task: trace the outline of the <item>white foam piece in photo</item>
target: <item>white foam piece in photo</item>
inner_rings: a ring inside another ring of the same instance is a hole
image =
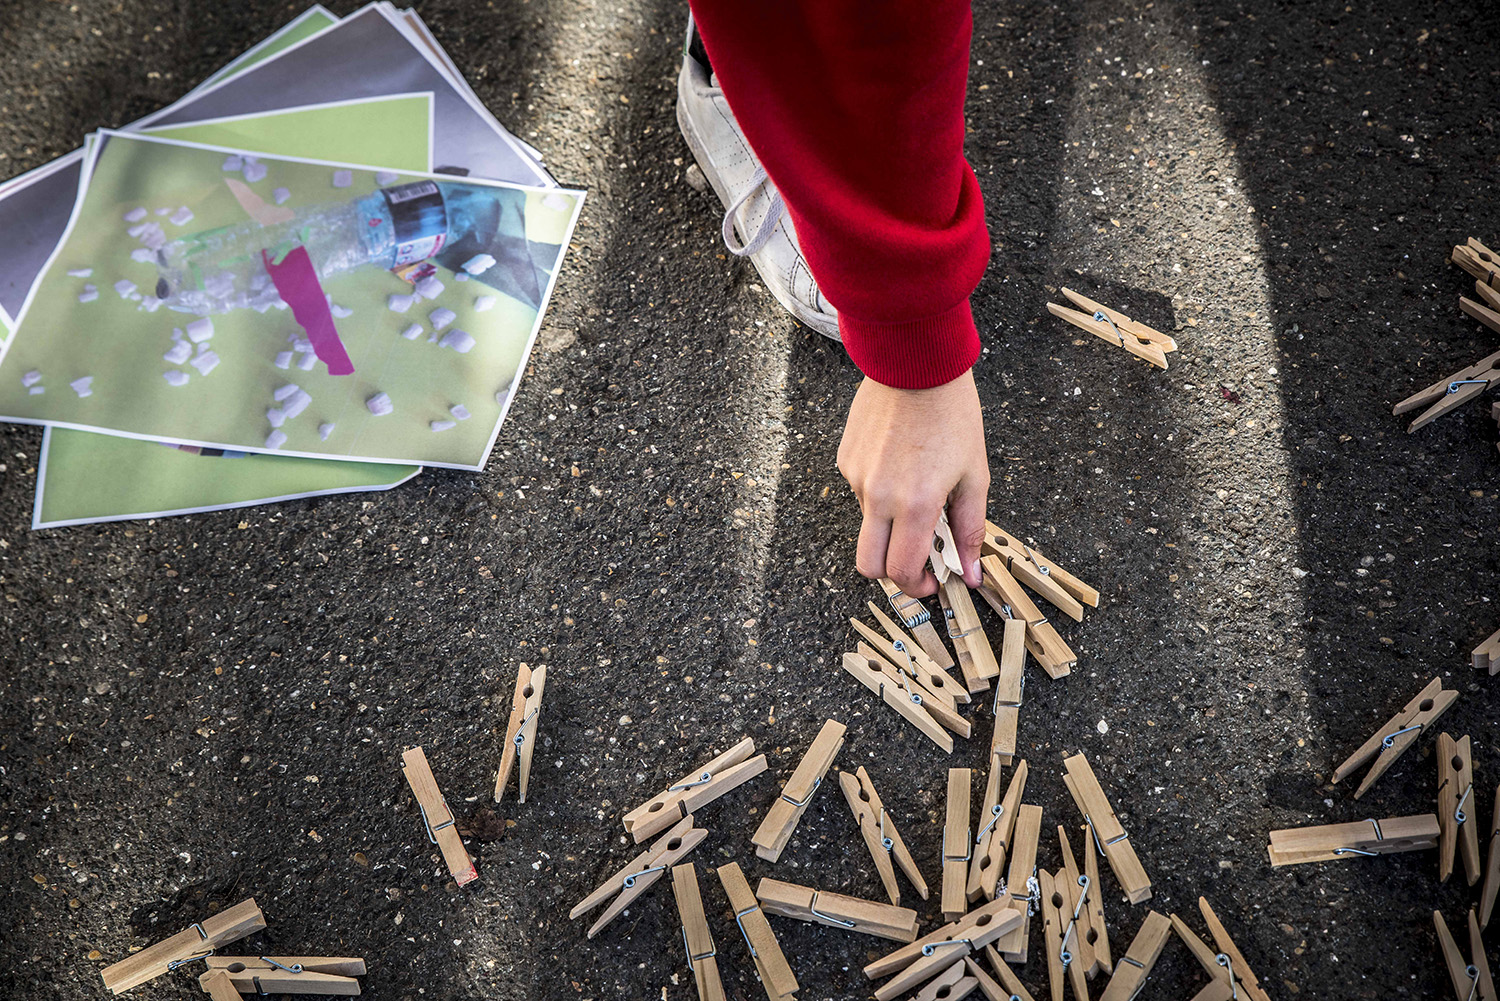
[[[288,419],[292,419],[300,415],[312,402],[312,397],[304,390],[298,389],[286,402],[283,408]]]
[[[163,373],[163,378],[171,385],[175,387],[179,387],[187,384],[189,380],[188,374],[182,371],[173,369]]]
[[[392,171],[377,171],[375,177],[377,185],[384,187],[394,184],[399,178],[399,174]]]
[[[274,363],[278,369],[285,370],[290,367],[293,357],[293,352],[289,351],[282,351],[275,356]]]
[[[174,327],[170,338],[175,342],[184,341],[184,336],[183,331],[179,328]]]
[[[196,355],[201,356],[211,350],[211,346],[206,343],[199,343],[195,345],[196,349]]]
[[[291,194],[290,190],[284,187],[278,187],[273,189],[272,196],[276,205],[282,205],[291,198]]]
[[[154,313],[159,310],[164,301],[153,295],[147,295],[141,298],[141,308],[148,313]]]
[[[265,447],[271,449],[278,449],[287,443],[288,437],[285,432],[279,429],[273,429],[267,436],[265,440]]]
[[[434,331],[441,331],[447,326],[457,319],[457,315],[451,310],[444,307],[440,307],[429,313],[429,320],[433,327]]]
[[[484,295],[476,298],[474,302],[474,310],[477,312],[484,312],[490,310],[495,306],[497,301],[494,296]]]
[[[179,208],[171,214],[168,221],[175,226],[183,226],[192,221],[195,217],[190,208],[184,206]]]
[[[86,279],[92,276],[93,272],[93,268],[77,268],[66,271],[69,277]]]
[[[387,296],[387,306],[390,311],[398,313],[406,313],[417,300],[417,297],[413,295],[394,293]]]
[[[113,287],[119,296],[123,299],[128,299],[137,289],[135,283],[127,279],[121,279],[115,283]]]
[[[432,432],[440,432],[450,430],[456,427],[456,422],[451,420],[433,420],[428,423]]]
[[[315,353],[309,352],[302,355],[298,360],[297,367],[303,371],[313,371],[317,364],[318,359]]]
[[[335,188],[347,188],[352,185],[353,177],[352,171],[343,169],[333,171],[332,184]]]
[[[186,363],[192,355],[192,346],[187,341],[177,341],[163,356],[165,360],[174,365],[180,365]]]
[[[202,317],[187,324],[185,330],[189,339],[196,344],[210,339],[214,333],[214,327],[211,319],[207,317]]]
[[[94,377],[90,376],[85,376],[71,381],[69,385],[81,399],[90,396],[92,392],[91,387]]]
[[[326,422],[319,425],[318,430],[320,440],[327,441],[335,429],[335,424],[330,422]]]
[[[148,230],[148,227],[155,224],[142,222],[127,229],[127,233],[131,238],[139,240]]]
[[[285,411],[279,407],[271,407],[266,410],[266,417],[273,428],[281,428],[287,418]]]
[[[432,275],[416,283],[415,290],[422,297],[429,300],[435,300],[444,290],[444,284]]]
[[[45,387],[38,385],[37,386],[33,386],[28,389],[28,395],[43,395],[45,392]]]
[[[401,332],[401,336],[409,341],[413,341],[419,338],[423,332],[423,328],[418,323],[411,324]]]
[[[461,329],[455,328],[444,335],[439,342],[440,347],[448,348],[462,354],[468,353],[476,344],[475,339],[469,334]]]
[[[243,168],[242,175],[247,183],[255,183],[265,179],[268,173],[268,169],[266,165],[258,162],[247,162]]]
[[[152,263],[156,261],[156,256],[155,252],[148,248],[140,247],[132,250],[130,254],[131,260],[140,263]]]
[[[82,292],[79,293],[77,298],[80,303],[87,303],[95,301],[99,298],[99,293],[96,286],[91,284],[85,286]]]
[[[353,315],[354,311],[352,309],[336,304],[331,304],[330,309],[331,315],[336,318],[342,319]]]
[[[472,257],[461,265],[462,270],[471,275],[479,275],[488,270],[496,264],[496,259],[488,253],[481,253]]]
[[[388,415],[394,411],[393,403],[387,393],[381,392],[368,398],[365,405],[373,415],[378,416]]]
[[[23,387],[30,387],[35,385],[40,382],[42,378],[42,373],[38,370],[34,369],[24,373],[20,380]]]
[[[124,220],[130,223],[139,223],[148,216],[148,210],[143,207],[137,207],[124,214]]]
[[[155,215],[160,216],[168,216],[173,210],[169,207],[162,207],[164,208],[159,208],[155,211]]]
[[[229,155],[222,163],[222,170],[228,172],[238,172],[244,169],[244,158],[239,155]]]
[[[292,341],[293,343],[293,350],[302,353],[312,352],[314,349],[311,341],[303,337],[293,335]]]
[[[460,421],[466,420],[470,418],[471,414],[463,404],[456,404],[449,408],[449,412],[456,419]]]
[[[460,270],[461,271],[455,272],[453,277],[456,282],[466,282],[472,279],[469,274]]]
[[[205,376],[218,366],[220,359],[216,352],[210,350],[201,353],[189,363]]]
[[[288,383],[277,388],[273,393],[273,398],[278,402],[282,402],[297,392],[300,387],[296,384]]]

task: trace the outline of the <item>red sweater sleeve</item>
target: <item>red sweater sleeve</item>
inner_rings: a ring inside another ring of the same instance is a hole
[[[892,387],[918,389],[944,384],[974,365],[980,344],[968,301],[988,262],[989,242],[978,183],[963,154],[965,97],[972,23],[967,0],[692,0],[693,14],[719,82],[742,130],[786,203],[805,255],[825,297],[838,309],[841,335],[850,357],[868,377]]]

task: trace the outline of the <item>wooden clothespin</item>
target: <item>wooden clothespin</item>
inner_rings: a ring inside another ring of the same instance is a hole
[[[438,786],[422,747],[418,746],[403,752],[403,771],[419,807],[429,841],[438,847],[456,883],[461,887],[478,878],[476,870],[456,826],[456,820]]]
[[[996,901],[1004,899],[1021,915],[1021,924],[995,942],[997,951],[1007,961],[1023,964],[1027,961],[1031,916],[1031,902],[1040,895],[1039,881],[1035,875],[1043,812],[1040,806],[1024,804],[1019,807],[1009,849],[1010,858],[1004,893],[996,893]]]
[[[1060,889],[1054,875],[1045,870],[1038,870],[1037,877],[1040,887],[1040,907],[1043,926],[1042,947],[1046,961],[1051,1001],[1063,1001],[1066,981],[1071,977],[1077,977],[1074,987],[1075,1001],[1087,1001],[1087,990],[1081,968],[1073,970],[1065,936],[1071,937],[1072,925],[1068,923],[1069,896],[1065,889]]]
[[[1475,801],[1470,737],[1466,735],[1457,741],[1445,732],[1438,735],[1437,753],[1439,778],[1438,798],[1439,802],[1438,818],[1440,829],[1440,881],[1446,881],[1454,867],[1455,853],[1462,855],[1467,881],[1471,886],[1479,880],[1481,873],[1478,839],[1477,805]]]
[[[1487,928],[1500,888],[1500,849],[1500,819],[1500,787],[1497,787],[1488,844],[1485,874],[1481,890],[1479,918],[1482,927]]]
[[[1097,609],[1099,602],[1099,592],[1046,558],[1039,552],[993,523],[986,521],[986,538],[982,547],[982,555],[997,557],[1005,568],[1020,582],[1039,594],[1076,621],[1082,621],[1084,604]]]
[[[1375,760],[1354,794],[1355,799],[1360,798],[1395,762],[1458,698],[1457,690],[1443,690],[1441,679],[1435,678],[1334,771],[1331,781],[1336,784],[1369,761]]]
[[[519,760],[518,799],[521,804],[525,802],[538,725],[538,718],[546,676],[546,666],[531,669],[525,662],[518,666],[518,673],[501,761],[497,774],[493,802],[500,803],[513,768]]]
[[[1132,1001],[1140,991],[1163,950],[1173,928],[1171,921],[1159,912],[1150,910],[1126,952],[1119,960],[1113,973],[1099,1001]]]
[[[699,1001],[725,1001],[725,995],[716,960],[716,947],[707,923],[694,863],[685,863],[672,867],[672,886],[683,928],[684,948],[693,974]]]
[[[1027,650],[1052,678],[1065,677],[1077,661],[1077,657],[1014,577],[997,556],[986,556],[981,559],[983,578],[980,595],[1004,618],[1019,618],[1026,623],[1025,643]]]
[[[303,994],[346,996],[359,996],[362,990],[356,977],[365,975],[364,959],[353,957],[249,956],[216,956],[209,959],[209,970],[200,976],[199,985],[212,996],[212,990],[226,978],[238,995]]]
[[[1478,921],[1472,907],[1468,916],[1471,963],[1466,963],[1440,911],[1433,911],[1433,918],[1441,951],[1457,1001],[1498,1001]]]
[[[1093,945],[1101,970],[1112,974],[1114,967],[1103,908],[1104,896],[1099,876],[1099,852],[1089,850],[1094,838],[1093,829],[1086,823],[1082,828],[1083,832],[1084,875],[1088,878],[1090,887],[1094,890],[1088,896],[1087,906],[1090,912],[1092,929],[1095,936]]]
[[[746,737],[729,749],[670,785],[664,792],[624,815],[622,823],[637,845],[654,836],[765,771],[768,766],[765,754],[756,755],[753,738]]]
[[[246,937],[265,928],[265,918],[252,897],[199,921],[190,927],[104,968],[101,973],[104,986],[114,994],[119,994],[195,960],[211,956],[219,947]]]
[[[574,919],[591,910],[613,895],[619,894],[588,930],[587,937],[591,939],[659,879],[664,872],[693,850],[708,835],[705,829],[695,827],[693,817],[689,815],[663,834],[644,851],[618,870],[570,911],[569,918]]]
[[[1270,831],[1269,861],[1273,867],[1295,864],[1372,856],[1435,848],[1441,835],[1437,815],[1424,814],[1377,820],[1373,818],[1354,822]]]
[[[200,977],[200,986],[204,992],[208,994],[211,1001],[241,1001],[240,995],[229,974],[222,970],[212,970]]]
[[[845,652],[841,662],[844,670],[854,677],[947,753],[953,750],[953,737],[940,720],[958,725],[968,723],[912,679],[905,676],[871,648],[859,643],[859,652]]]
[[[957,961],[928,983],[913,997],[913,1001],[959,1001],[973,993],[979,986],[978,980],[969,973],[970,959],[966,957]]]
[[[994,725],[992,730],[991,757],[992,764],[1011,765],[1016,753],[1020,707],[1022,703],[1025,681],[1024,672],[1026,623],[1019,618],[1003,616],[1003,633],[1000,660],[1000,672],[997,677],[992,706]]]
[[[1474,277],[1478,282],[1491,287],[1500,287],[1500,257],[1475,238],[1470,237],[1464,245],[1458,245],[1454,247],[1450,258],[1452,262]]]
[[[923,900],[928,899],[929,889],[901,835],[889,818],[865,768],[861,765],[854,774],[842,770],[839,774],[840,787],[851,810],[892,904],[900,905],[901,893],[896,882],[893,861],[900,866]]]
[[[1475,289],[1476,295],[1490,310],[1500,310],[1500,288],[1486,284],[1483,279],[1476,279]],[[1486,325],[1489,325],[1489,321],[1485,320]]]
[[[1500,377],[1500,352],[1496,352],[1446,378],[1439,381],[1397,403],[1392,410],[1393,415],[1401,415],[1421,407],[1428,407],[1407,427],[1410,434],[1483,393]]]
[[[758,856],[773,862],[778,860],[812,798],[844,742],[845,725],[829,718],[824,724],[801,761],[788,780],[752,838]]]
[[[1480,302],[1461,295],[1459,301],[1461,311],[1484,326],[1496,332],[1500,332],[1500,313],[1489,305],[1489,298],[1492,294],[1500,298],[1500,293],[1481,284],[1476,290],[1486,302]]]
[[[946,816],[942,847],[942,880],[941,903],[945,921],[955,921],[967,911],[967,875],[973,847],[971,840],[971,809],[972,771],[966,768],[951,768],[948,773]]]
[[[944,613],[948,638],[953,645],[966,688],[972,693],[988,689],[991,679],[998,677],[1000,668],[971,597],[968,587],[960,575],[952,574],[940,585],[938,594]]]
[[[874,993],[877,1001],[890,1001],[905,994],[950,968],[952,964],[982,949],[1003,935],[1019,927],[1020,913],[1010,905],[1010,901],[997,899],[865,966],[863,972],[870,980],[894,976]]]
[[[931,620],[931,614],[920,600],[904,594],[890,578],[881,578],[880,583],[893,610],[905,628],[909,629],[925,653],[943,670],[950,670],[957,665],[943,643]]]
[[[1492,676],[1500,673],[1500,631],[1496,631],[1471,652],[1474,669],[1486,671]]]
[[[1092,828],[1096,847],[1109,861],[1117,879],[1131,903],[1139,903],[1152,897],[1151,884],[1124,829],[1085,756],[1081,753],[1065,759],[1064,782],[1088,825]]]
[[[770,1001],[780,1001],[793,997],[799,986],[774,933],[738,863],[732,862],[720,867],[717,871],[739,928],[754,961],[758,975]]]
[[[941,510],[935,528],[928,561],[940,585],[951,576],[955,574],[962,578],[965,571],[959,553],[959,549],[953,536],[946,512]]]
[[[1004,990],[998,997],[1003,1001],[1035,1001],[1032,996],[1021,982],[1018,977],[992,945],[984,947],[984,954]]]
[[[1104,306],[1064,286],[1061,290],[1066,297],[1086,312],[1081,312],[1049,302],[1047,306],[1049,312],[1073,325],[1124,348],[1131,353],[1162,369],[1168,368],[1166,354],[1178,350],[1174,339],[1132,319],[1128,316]]]
[[[933,659],[872,602],[867,602],[867,607],[883,630],[885,635],[876,632],[867,625],[851,618],[857,632],[883,656],[892,661],[902,673],[912,677],[935,694],[942,695],[945,703],[951,706],[972,701],[968,690]]]
[[[1102,887],[1097,878],[1097,862],[1095,874],[1081,871],[1064,827],[1057,828],[1063,866],[1056,874],[1057,883],[1067,888],[1070,908],[1077,915],[1070,920],[1075,925],[1069,944],[1072,965],[1081,965],[1084,974],[1091,979],[1101,971],[1111,973],[1113,966],[1109,954],[1107,932],[1102,919]],[[1094,858],[1087,840],[1084,845],[1085,861]],[[1085,824],[1084,829],[1086,838],[1088,829]]]
[[[756,895],[762,909],[765,913],[823,925],[908,944],[916,939],[918,917],[915,910],[826,891],[764,877],[756,887]]]
[[[1244,956],[1228,933],[1225,927],[1204,897],[1200,896],[1198,902],[1201,913],[1218,949],[1214,964],[1221,969],[1223,978],[1232,989],[1231,997],[1239,997],[1242,993],[1252,1001],[1269,1001],[1267,994],[1262,988]]]
[[[995,798],[1002,770],[992,755],[992,764],[980,815],[983,823],[978,833],[967,886],[967,897],[972,902],[980,898],[995,899],[1000,873],[1006,864],[1012,835],[1015,829],[1029,769],[1024,759],[1018,763],[1003,798],[997,802]]]

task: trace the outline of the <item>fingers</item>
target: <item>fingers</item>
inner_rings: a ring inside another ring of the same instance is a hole
[[[867,512],[863,518],[856,551],[856,568],[861,575],[870,579],[877,579],[888,576],[887,569],[887,552],[891,530],[891,522],[889,518],[884,518]]]
[[[911,508],[892,521],[886,556],[886,573],[908,596],[920,598],[934,594],[938,586],[936,578],[928,566],[939,509],[934,508]]]
[[[979,586],[982,576],[979,562],[985,531],[988,477],[980,482],[967,477],[958,484],[948,503],[948,520],[965,570],[964,581],[971,587]]]

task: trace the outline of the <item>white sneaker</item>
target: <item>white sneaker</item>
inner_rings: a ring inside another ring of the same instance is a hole
[[[728,250],[737,256],[748,256],[774,297],[801,322],[829,338],[839,340],[837,310],[823,298],[801,251],[791,219],[780,196],[740,130],[721,91],[704,66],[686,48],[678,84],[677,119],[698,166],[726,209],[722,233]],[[689,46],[694,34],[690,17],[688,31]]]

